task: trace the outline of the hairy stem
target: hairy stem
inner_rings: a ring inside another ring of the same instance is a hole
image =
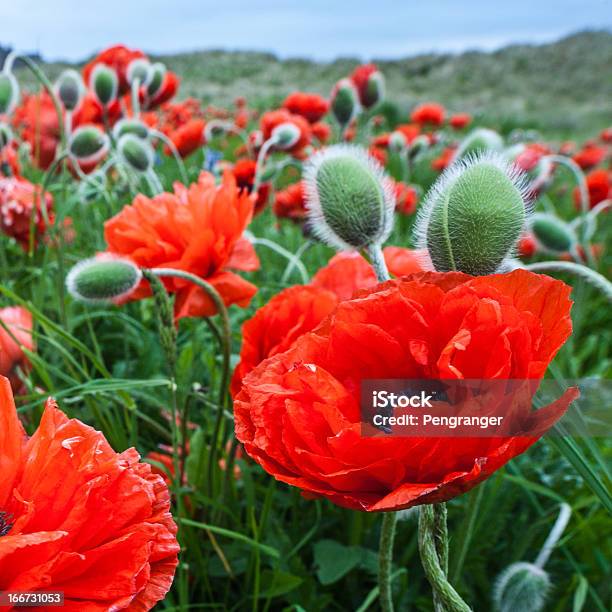
[[[397,520],[397,512],[387,512],[383,514],[380,539],[379,552],[379,572],[378,576],[379,590],[379,599],[382,612],[393,612],[394,608],[392,599],[391,576],[392,571],[393,549]]]

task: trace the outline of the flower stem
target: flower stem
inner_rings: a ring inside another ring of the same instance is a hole
[[[564,531],[568,523],[571,516],[571,507],[567,504],[563,502],[558,517],[537,558],[534,564],[541,569],[543,569],[557,543]]]
[[[183,162],[176,147],[170,138],[160,131],[155,129],[151,129],[150,132],[155,136],[164,142],[170,151],[176,163],[180,173],[181,179],[186,187],[189,183],[189,179]]]
[[[379,572],[378,576],[379,588],[379,599],[382,612],[393,612],[394,609],[392,597],[391,578],[392,569],[393,549],[397,520],[397,512],[387,512],[383,514],[380,539],[379,552]]]
[[[421,560],[426,576],[432,587],[436,609],[441,609],[453,612],[471,612],[470,608],[448,581],[444,567],[447,563],[447,553],[448,547],[446,531],[446,526],[442,527],[441,522],[445,523],[446,511],[431,505],[420,506],[418,540]],[[447,540],[442,542],[440,538]]]
[[[379,282],[389,281],[390,277],[380,244],[373,244],[366,247],[365,252],[375,272]]]

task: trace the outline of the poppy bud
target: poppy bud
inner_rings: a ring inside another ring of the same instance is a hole
[[[0,123],[0,151],[6,146],[13,140],[13,136],[11,128],[7,123]]]
[[[59,77],[56,83],[56,93],[59,98],[67,111],[73,111],[79,106],[84,92],[84,85],[80,74],[74,70],[65,70]]]
[[[88,164],[97,162],[105,156],[109,148],[109,140],[106,134],[96,126],[89,125],[77,128],[71,135],[69,143],[69,150],[71,155],[80,162]]]
[[[518,562],[507,567],[498,577],[495,586],[493,598],[496,612],[514,612],[519,610],[527,612],[539,612],[543,609],[550,586],[550,580],[546,571],[533,564],[525,562]]]
[[[20,91],[18,82],[13,74],[9,72],[0,72],[0,115],[9,114],[13,111],[19,100]]]
[[[429,192],[420,211],[415,229],[418,245],[427,249],[436,270],[441,271],[459,271],[478,276],[494,273],[513,250],[521,234],[525,220],[527,191],[522,173],[495,154],[487,153],[475,156],[471,156],[453,165],[438,179]]]
[[[159,61],[150,66],[149,75],[149,79],[147,89],[147,94],[153,98],[160,90],[164,82],[167,70],[165,65]]]
[[[106,106],[116,99],[118,91],[118,77],[116,72],[113,68],[101,63],[95,66],[91,74],[90,81],[90,86],[94,94],[98,101],[102,106]]]
[[[384,99],[385,84],[384,75],[378,70],[369,75],[367,82],[362,91],[362,100],[364,108],[372,108]]]
[[[395,194],[393,184],[378,162],[361,147],[346,145],[336,145],[319,151],[309,158],[304,171],[304,176],[307,200],[306,206],[313,231],[321,240],[338,249],[359,249],[382,244],[387,238],[392,228],[395,203]]]
[[[141,270],[129,260],[105,254],[97,257],[81,261],[71,269],[66,278],[66,285],[69,292],[75,299],[86,302],[93,303],[114,301],[127,296],[137,287],[141,280],[142,276]]]
[[[389,150],[396,153],[400,153],[404,152],[407,148],[408,144],[407,140],[405,136],[401,131],[395,131],[390,134],[389,140]]]
[[[530,220],[530,228],[541,251],[558,254],[561,253],[571,252],[577,241],[576,234],[571,226],[559,218],[553,215],[545,213],[535,213]]]
[[[206,124],[204,131],[204,138],[206,142],[210,142],[215,138],[223,135],[229,132],[234,125],[227,121],[217,120],[213,119]]]
[[[456,151],[453,161],[456,161],[470,154],[476,154],[488,151],[501,151],[503,147],[503,138],[496,132],[486,128],[479,128],[474,130],[467,136],[462,141]]]
[[[331,94],[331,110],[338,123],[343,127],[348,125],[355,117],[359,111],[359,107],[358,94],[356,88],[350,80],[345,78],[338,81]]]
[[[123,162],[134,170],[138,172],[144,173],[151,169],[154,159],[154,153],[152,148],[148,142],[144,141],[133,134],[126,134],[118,141],[117,150]]]
[[[428,148],[430,144],[428,137],[424,135],[420,135],[414,139],[410,145],[409,152],[409,157],[414,158],[420,153]]]
[[[137,79],[139,84],[140,85],[148,85],[151,75],[151,63],[146,59],[142,58],[138,58],[131,61],[127,69],[127,79],[131,86]]]
[[[139,138],[144,140],[148,138],[149,134],[149,129],[147,125],[138,119],[132,118],[124,118],[117,122],[113,128],[113,135],[116,140],[119,140],[124,134],[132,134]]]
[[[299,127],[290,122],[285,122],[275,127],[271,133],[271,138],[276,148],[284,150],[290,149],[292,147],[298,142],[301,134]]]

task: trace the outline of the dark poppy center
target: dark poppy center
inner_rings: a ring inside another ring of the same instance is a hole
[[[0,511],[0,537],[7,535],[11,529],[13,525],[11,521],[11,516],[4,512]]]

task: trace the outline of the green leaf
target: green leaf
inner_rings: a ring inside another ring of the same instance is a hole
[[[588,592],[588,582],[584,576],[580,575],[578,578],[578,585],[574,594],[572,612],[581,612],[584,606]]]
[[[342,578],[359,564],[363,557],[363,549],[359,547],[348,547],[331,540],[322,540],[314,544],[314,558],[317,569],[317,576],[321,584],[326,585],[333,584]]]
[[[303,578],[285,572],[268,570],[263,570],[261,577],[261,583],[263,588],[259,595],[259,598],[271,598],[286,594],[298,587],[302,584]]]

